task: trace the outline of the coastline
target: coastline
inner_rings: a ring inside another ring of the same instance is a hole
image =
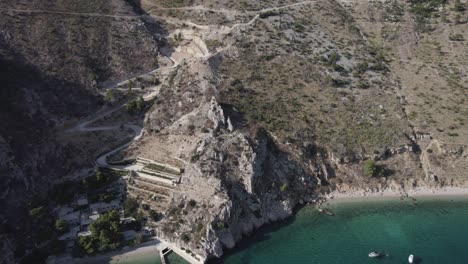
[[[389,200],[407,198],[427,198],[442,199],[458,197],[463,198],[468,198],[468,188],[460,187],[440,187],[436,188],[426,187],[416,187],[405,191],[385,189],[377,192],[372,191],[358,190],[339,192],[341,191],[335,191],[323,196],[326,200],[323,202],[346,202],[370,200]]]
[[[417,198],[441,200],[457,198],[468,198],[468,188],[458,187],[443,187],[439,188],[421,187],[417,187],[406,191],[401,191],[386,189],[377,192],[361,190],[334,191],[322,196],[324,199],[322,203],[312,204],[314,206],[348,203],[376,201],[397,200]],[[171,244],[160,239],[156,239],[144,243],[135,248],[125,248],[119,251],[109,253],[95,256],[78,259],[60,259],[65,262],[58,261],[55,263],[78,263],[95,264],[99,263],[126,264],[131,262],[141,257],[154,256],[159,256],[158,251],[170,245]],[[294,217],[294,213],[291,217]]]
[[[167,244],[161,241],[154,239],[141,244],[136,247],[127,247],[120,250],[115,251],[97,255],[80,258],[74,258],[68,255],[54,258],[56,259],[51,259],[46,263],[64,264],[68,264],[72,263],[77,264],[100,264],[104,263],[119,264],[119,263],[126,264],[134,263],[135,258],[151,256],[149,257],[155,257],[155,263],[159,258],[159,251],[168,246]]]

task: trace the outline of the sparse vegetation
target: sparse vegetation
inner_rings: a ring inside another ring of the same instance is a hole
[[[384,176],[384,170],[380,165],[379,167],[373,159],[367,159],[364,163],[364,174],[369,177],[380,177]]]
[[[449,39],[451,41],[464,41],[464,37],[463,35],[458,33],[459,34],[450,34]]]
[[[286,183],[282,184],[280,187],[280,191],[283,192],[287,191],[288,189],[288,184]]]
[[[271,11],[266,11],[259,14],[259,16],[262,20],[263,19],[267,18],[271,16],[276,16],[280,14],[278,11],[274,10],[269,10]]]
[[[220,47],[224,47],[224,43],[218,40],[206,40],[205,42],[209,50],[214,50]]]
[[[112,89],[108,89],[106,92],[105,99],[106,101],[110,102],[114,101],[114,94]]]
[[[59,219],[55,221],[55,225],[54,225],[56,230],[61,233],[62,233],[66,232],[69,228],[68,224],[63,220]]]

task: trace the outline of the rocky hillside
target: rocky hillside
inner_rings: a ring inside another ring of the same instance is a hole
[[[131,1],[0,1],[1,45],[2,64],[7,73],[0,76],[7,84],[0,120],[9,125],[1,128],[1,160],[3,209],[15,203],[5,203],[25,193],[34,194],[53,179],[89,166],[92,159],[88,147],[93,144],[92,135],[85,139],[88,145],[54,143],[54,135],[63,136],[66,121],[93,111],[99,103],[98,89],[157,67],[159,50],[162,69],[149,75],[157,81],[157,96],[145,117],[142,138],[116,157],[123,158],[142,157],[180,168],[180,184],[170,187],[170,200],[161,220],[153,223],[158,235],[190,251],[199,259],[219,257],[242,238],[264,224],[290,216],[297,205],[307,202],[316,202],[331,191],[361,190],[371,192],[390,190],[403,195],[410,189],[417,187],[467,186],[468,113],[466,107],[468,80],[466,64],[468,5],[465,0],[385,0],[243,1],[211,0],[151,0]],[[88,160],[78,165],[73,155],[78,152]],[[156,199],[136,195],[142,205],[149,199]],[[18,230],[1,235],[21,237]],[[15,244],[4,242],[4,252]],[[160,49],[159,39],[167,45]],[[12,230],[7,224],[3,230]]]
[[[466,186],[468,128],[464,104],[467,98],[466,51],[466,14],[464,1],[283,1],[279,3],[251,1],[168,1],[142,0],[143,8],[167,23],[175,50],[172,58],[185,58],[164,83],[159,99],[146,116],[145,137],[128,152],[128,156],[141,156],[169,162],[172,157],[183,161],[185,169],[179,189],[164,219],[157,224],[159,235],[191,249],[202,258],[220,256],[225,248],[232,248],[242,237],[265,223],[289,216],[298,203],[317,200],[320,195],[332,191],[362,190],[368,192],[390,190],[403,195],[410,189],[416,187]]]
[[[0,79],[3,86],[0,92],[0,121],[2,125],[0,129],[0,224],[2,256],[11,261],[13,247],[15,256],[23,256],[25,248],[34,248],[36,233],[31,234],[28,203],[32,200],[41,202],[52,183],[78,170],[92,169],[94,154],[76,142],[66,143],[59,140],[64,133],[63,123],[68,120],[85,117],[98,109],[104,103],[99,92],[100,87],[158,67],[158,34],[165,33],[155,25],[142,19],[142,11],[132,1],[88,1],[79,3],[75,1],[15,1],[1,0],[0,5]],[[106,143],[101,143],[100,148],[106,148]],[[15,228],[18,222],[25,224]],[[1,263],[7,260],[0,258]],[[75,157],[87,157],[81,159]]]

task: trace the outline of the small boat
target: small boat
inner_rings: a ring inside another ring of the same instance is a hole
[[[367,255],[371,258],[378,258],[383,256],[383,254],[377,251],[373,251],[371,252]]]
[[[414,255],[410,254],[412,255],[409,255],[408,261],[410,262],[408,263],[414,263]]]
[[[323,213],[330,216],[334,216],[334,213],[326,209],[319,208],[318,211],[321,213]]]

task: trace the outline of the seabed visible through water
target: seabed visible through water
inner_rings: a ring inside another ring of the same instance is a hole
[[[285,222],[273,224],[261,229],[254,235],[246,239],[234,250],[230,252],[221,260],[214,263],[238,264],[289,263],[345,264],[386,263],[408,263],[408,255],[415,254],[418,263],[425,264],[468,264],[468,197],[432,197],[401,200],[397,198],[391,199],[373,198],[332,201],[327,203],[323,206],[333,212],[336,216],[329,216],[318,212],[315,207],[307,207],[302,209],[293,217]],[[368,258],[368,253],[375,250],[389,255],[379,259]]]

